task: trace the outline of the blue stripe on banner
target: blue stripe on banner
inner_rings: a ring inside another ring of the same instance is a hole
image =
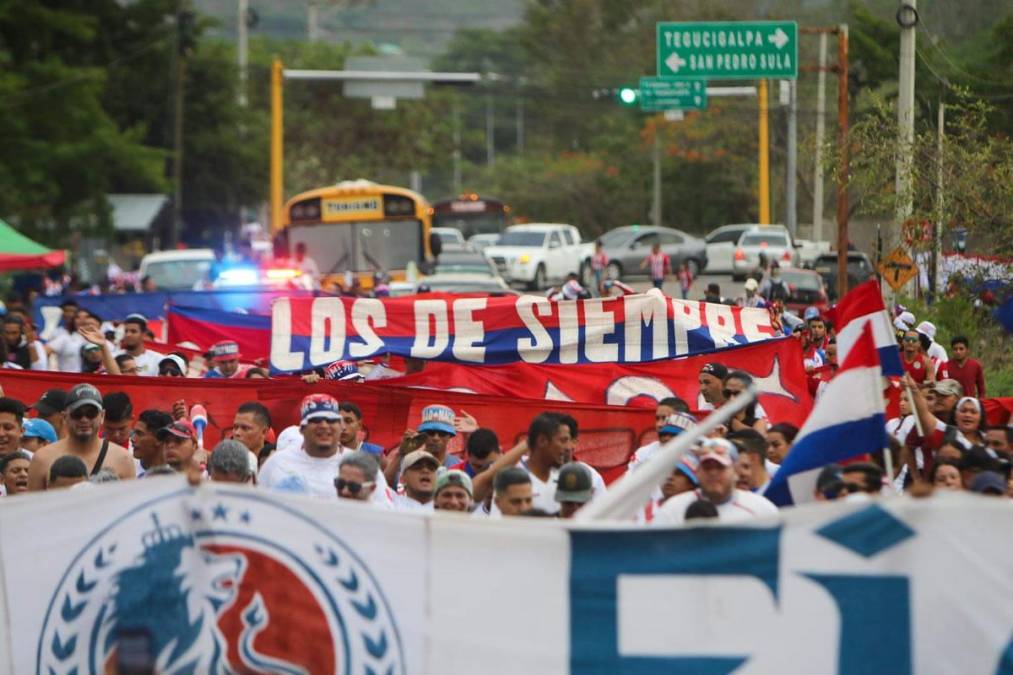
[[[886,445],[885,417],[881,412],[870,417],[819,429],[796,440],[763,496],[780,506],[791,505],[795,503],[790,491],[788,480],[791,476],[848,459],[857,455],[881,451]]]
[[[195,321],[214,324],[220,327],[266,331],[270,331],[271,319],[270,315],[248,314],[242,314],[220,310],[177,306],[171,306],[170,312]]]
[[[769,589],[776,604],[779,596],[778,577],[781,528],[722,528],[653,529],[649,531],[570,530],[571,554],[570,579],[570,672],[575,675],[629,673],[730,673],[749,659],[746,655],[720,655],[650,656],[619,653],[619,621],[623,600],[618,591],[619,576],[642,575],[744,576],[757,579]],[[684,615],[684,620],[693,621],[692,616]]]
[[[884,376],[902,376],[904,373],[898,346],[893,345],[877,348],[881,365],[882,372]]]

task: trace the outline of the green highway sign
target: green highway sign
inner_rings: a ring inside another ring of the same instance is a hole
[[[706,108],[707,102],[706,81],[698,79],[694,80],[690,79],[659,77],[642,77],[640,81],[640,106],[643,111],[654,112],[669,110],[689,110]]]
[[[755,22],[662,22],[657,24],[657,75],[665,77],[716,79],[796,79],[798,74],[798,27],[795,21],[759,21]]]

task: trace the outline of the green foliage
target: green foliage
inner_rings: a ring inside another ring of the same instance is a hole
[[[959,334],[967,337],[970,343],[971,356],[981,362],[985,372],[986,392],[989,397],[1013,396],[1013,344],[1000,326],[991,316],[991,308],[976,308],[970,298],[962,295],[950,298],[944,298],[931,305],[912,298],[901,298],[897,300],[916,316],[919,322],[925,320],[932,322],[937,328],[936,341],[950,351],[950,340]]]

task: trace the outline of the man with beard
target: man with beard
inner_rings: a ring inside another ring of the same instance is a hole
[[[433,511],[433,499],[436,482],[436,473],[440,466],[439,461],[431,454],[424,450],[417,450],[408,454],[401,463],[401,480],[405,491],[403,495],[395,495],[394,500],[395,509],[401,511]]]
[[[123,322],[124,331],[121,343],[123,349],[115,355],[128,354],[133,357],[139,375],[150,376],[157,376],[159,372],[159,363],[164,356],[159,353],[145,348],[144,343],[147,326],[147,319],[142,314],[129,314]]]
[[[193,424],[188,420],[184,419],[173,422],[157,431],[157,439],[162,445],[166,464],[175,471],[185,473],[194,468],[200,469],[197,454],[197,434]]]
[[[280,491],[311,495],[322,499],[336,499],[334,479],[339,473],[341,455],[348,450],[340,446],[340,438],[343,424],[338,401],[326,394],[313,394],[304,398],[300,406],[302,442],[302,447],[287,447],[274,451],[264,463],[258,476],[258,486]],[[389,504],[387,485],[381,472],[377,471],[377,484],[373,494],[373,500]]]
[[[134,479],[136,474],[134,460],[126,448],[99,437],[99,431],[104,421],[102,394],[93,386],[82,382],[71,389],[67,396],[64,420],[68,434],[66,438],[40,449],[33,457],[29,478],[29,489],[35,491],[44,489],[51,464],[60,456],[69,455],[79,457],[88,468],[91,476],[103,468],[111,469],[120,479]]]

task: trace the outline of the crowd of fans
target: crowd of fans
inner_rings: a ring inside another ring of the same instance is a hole
[[[339,402],[327,394],[310,394],[300,404],[300,425],[274,430],[269,410],[256,400],[238,406],[228,438],[206,452],[183,404],[135,412],[126,393],[101,391],[91,384],[79,384],[68,391],[53,388],[31,403],[0,397],[0,469],[4,495],[116,480],[143,479],[181,472],[216,481],[251,484],[264,489],[361,502],[375,508],[409,511],[446,510],[486,517],[528,515],[569,517],[607,488],[594,467],[580,461],[577,420],[563,412],[545,412],[531,419],[527,435],[506,449],[495,429],[485,428],[470,414],[437,404],[424,408],[417,425],[405,431],[397,447],[386,449],[367,440],[369,424],[354,401]],[[887,421],[889,447],[883,452],[823,468],[813,496],[814,500],[863,499],[915,489],[966,490],[1013,497],[1010,478],[1011,426],[988,426],[982,400],[986,389],[981,367],[969,354],[969,342],[960,336],[951,340],[952,357],[934,341],[934,327],[900,310],[895,323],[906,375],[883,390],[888,409],[900,411]],[[777,512],[763,494],[791,449],[799,428],[783,422],[772,424],[761,404],[754,401],[686,453],[646,501],[638,522],[670,524],[701,516],[732,522]],[[68,306],[63,331],[38,350],[36,341],[26,342],[25,323],[15,314],[4,318],[4,338],[10,359],[28,359],[30,366],[44,353],[66,371],[101,372],[101,366],[88,371],[93,358],[110,372],[183,377],[191,370],[183,354],[157,354],[144,348],[145,318],[133,316],[124,321],[118,348],[104,338],[97,318]],[[656,440],[632,452],[628,470],[636,471],[670,440],[693,429],[701,416],[748,390],[753,377],[714,360],[700,369],[698,399],[665,398],[656,404]],[[809,312],[801,338],[812,389],[817,395],[836,367],[833,330],[822,314]],[[242,377],[236,344],[223,342],[212,349],[210,377]],[[363,379],[354,364],[340,362],[324,371],[327,377]],[[451,437],[460,436],[461,455],[449,453]]]

